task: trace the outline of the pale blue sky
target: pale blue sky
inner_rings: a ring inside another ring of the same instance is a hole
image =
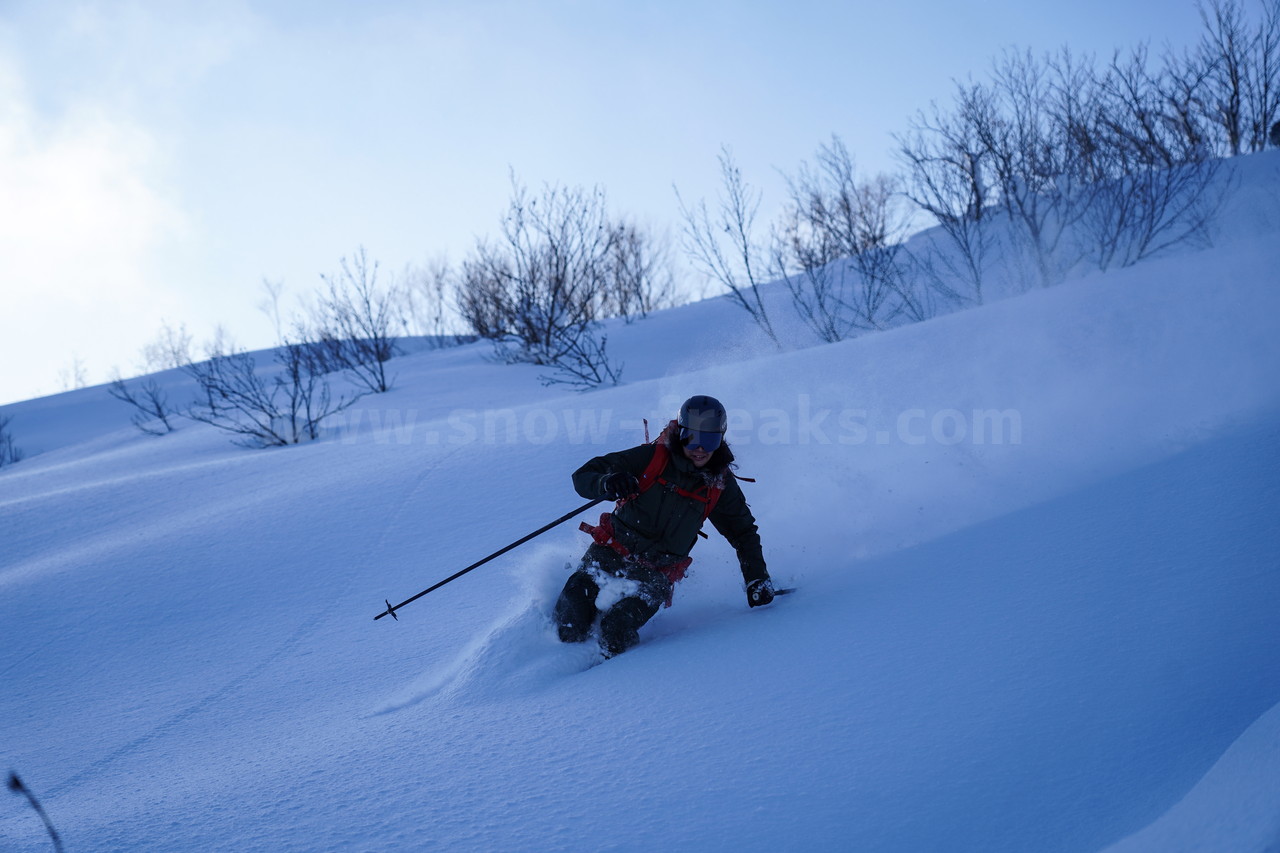
[[[1191,45],[1201,26],[1193,0],[1086,0],[1062,5],[1009,0],[941,2],[594,2],[567,0],[540,2],[29,2],[0,0],[0,387],[0,403],[57,390],[77,357],[93,383],[115,366],[129,374],[162,322],[183,323],[201,340],[221,321],[242,346],[271,344],[273,329],[257,308],[264,278],[284,281],[287,294],[304,292],[362,244],[389,272],[445,252],[457,261],[481,234],[492,233],[509,196],[509,169],[533,188],[547,182],[604,186],[614,210],[679,235],[674,184],[689,201],[716,194],[717,152],[726,143],[770,204],[780,201],[781,178],[834,133],[842,137],[865,173],[894,169],[891,138],[917,109],[950,97],[952,79],[982,74],[1007,46],[1106,53],[1138,43]]]

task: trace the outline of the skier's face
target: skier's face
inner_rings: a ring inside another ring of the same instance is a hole
[[[705,466],[713,455],[700,446],[694,447],[685,446],[683,449],[684,456],[691,461],[698,468]]]

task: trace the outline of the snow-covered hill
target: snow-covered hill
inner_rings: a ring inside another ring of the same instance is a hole
[[[318,443],[250,452],[193,423],[162,439],[134,432],[124,407],[94,388],[6,407],[31,458],[0,473],[0,756],[39,795],[70,850],[704,850],[1071,851],[1272,850],[1280,840],[1280,631],[1280,523],[1280,162],[1274,154],[1239,159],[1243,187],[1215,245],[842,344],[767,348],[739,310],[713,299],[610,331],[627,384],[582,395],[541,386],[538,369],[492,364],[483,345],[403,356],[392,392],[363,400]],[[661,422],[691,393],[713,393],[732,409],[731,433],[774,577],[800,592],[762,610],[747,611],[733,552],[715,536],[696,547],[694,569],[633,650],[600,666],[553,639],[545,614],[586,538],[567,524],[379,622],[376,613],[580,504],[568,474],[590,456],[643,440],[642,418]],[[39,819],[16,797],[0,808],[0,848],[47,845]]]

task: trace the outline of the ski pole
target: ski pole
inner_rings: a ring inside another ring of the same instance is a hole
[[[9,777],[8,786],[11,791],[25,796],[31,806],[42,820],[57,852],[61,853],[63,849],[60,837],[44,809],[31,791],[20,779],[16,773],[11,771]]]
[[[398,622],[395,611],[462,576],[476,568],[534,538],[605,500],[604,498],[599,498],[577,508],[533,532],[506,546],[398,604],[393,606],[386,600],[387,609],[374,617],[375,621],[389,614]]]

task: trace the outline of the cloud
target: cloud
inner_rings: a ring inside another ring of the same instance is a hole
[[[80,355],[95,374],[105,374],[110,359],[124,364],[156,327],[155,314],[165,311],[150,258],[166,244],[182,237],[185,218],[156,175],[157,143],[142,127],[90,105],[74,105],[53,118],[38,112],[15,65],[0,58],[0,210],[0,276],[5,295],[0,321],[0,401],[57,390],[57,367]],[[32,365],[22,375],[13,365]],[[67,347],[64,353],[51,352],[58,346]]]

